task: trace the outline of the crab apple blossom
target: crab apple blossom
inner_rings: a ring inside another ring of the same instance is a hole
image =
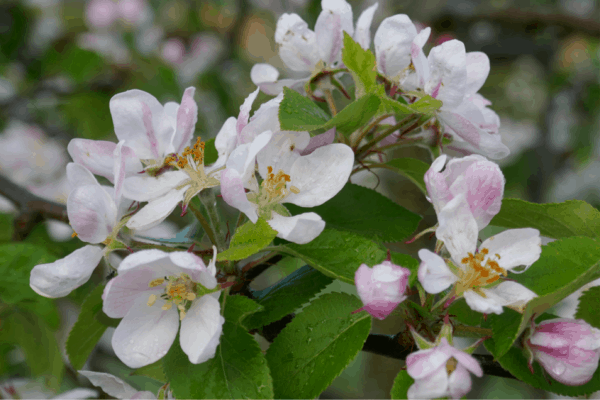
[[[42,296],[53,298],[66,296],[73,290],[88,281],[92,273],[102,258],[115,248],[125,247],[116,237],[126,221],[123,217],[127,209],[128,202],[122,198],[122,190],[125,173],[125,157],[126,149],[121,141],[115,149],[114,180],[115,184],[114,188],[101,186],[91,172],[81,165],[70,162],[67,166],[67,177],[72,188],[67,201],[67,212],[70,223],[75,233],[81,240],[90,244],[76,250],[64,258],[51,263],[38,265],[33,268],[30,278],[30,285],[32,289]],[[105,249],[96,245],[103,244]]]
[[[508,230],[486,239],[477,250],[478,229],[477,223],[470,210],[465,194],[460,194],[450,201],[439,213],[440,225],[436,231],[437,238],[442,241],[450,253],[451,259],[445,259],[426,249],[418,251],[421,262],[418,272],[418,278],[426,292],[436,294],[454,285],[450,295],[457,298],[463,296],[471,309],[484,313],[502,314],[504,305],[521,311],[527,302],[537,295],[519,283],[511,281],[501,281],[502,276],[506,277],[509,270],[515,272],[516,267],[525,266],[525,270],[538,259],[541,253],[541,240],[538,230],[529,228]]]
[[[370,45],[370,26],[378,4],[369,7],[358,18],[355,31],[353,24],[353,15],[351,6],[344,0],[321,0],[322,10],[316,22],[314,31],[310,30],[306,22],[296,14],[284,14],[278,19],[275,35],[275,41],[279,46],[279,54],[284,64],[291,70],[309,73],[309,77],[298,79],[290,79],[278,80],[279,74],[276,68],[268,64],[255,64],[251,71],[252,82],[260,88],[265,94],[278,95],[286,86],[295,89],[301,89],[312,75],[324,69],[336,68],[340,63],[343,44],[343,33],[346,32],[356,40],[363,48],[368,49]]]
[[[407,286],[410,270],[394,264],[388,260],[376,265],[371,268],[362,263],[355,273],[355,282],[359,296],[364,305],[360,310],[365,310],[374,317],[383,320],[407,297],[405,293]]]
[[[425,174],[424,179],[428,193],[428,199],[432,202],[439,219],[440,210],[459,194],[465,194],[471,212],[475,218],[479,230],[485,228],[496,214],[500,211],[505,182],[504,176],[497,164],[487,160],[483,156],[473,155],[461,158],[454,158],[447,162],[447,155],[442,155],[434,161],[429,169]]]
[[[407,372],[416,381],[409,388],[407,393],[408,399],[432,399],[446,397],[450,397],[454,399],[460,399],[470,391],[472,386],[470,372],[479,377],[483,376],[483,371],[477,360],[469,354],[450,345],[446,337],[442,337],[435,347],[420,350],[409,355],[406,359]]]
[[[214,357],[221,333],[224,320],[220,313],[220,305],[218,299],[221,293],[215,277],[216,248],[214,248],[214,257],[207,267],[198,256],[188,252],[175,252],[167,253],[156,249],[139,251],[126,257],[118,267],[119,275],[108,283],[103,294],[103,310],[110,318],[123,318],[115,330],[112,340],[113,349],[121,361],[131,368],[137,368],[153,363],[164,356],[174,341],[181,321],[180,340],[181,347],[192,363],[199,364]]]
[[[82,370],[79,370],[78,373],[84,376],[95,386],[99,387],[109,395],[118,399],[155,399],[158,397],[150,391],[138,391],[130,385],[114,375],[106,373]]]
[[[306,156],[300,154],[309,145],[310,137],[307,132],[281,132],[275,135],[270,132],[265,132],[257,137],[252,144],[238,147],[229,159],[226,170],[222,172],[221,192],[225,201],[230,205],[242,211],[254,223],[260,218],[264,218],[274,230],[278,231],[278,237],[300,244],[308,243],[321,233],[325,225],[324,221],[316,214],[312,212],[291,216],[282,203],[291,203],[303,207],[313,207],[321,204],[335,196],[343,187],[347,181],[353,165],[354,155],[350,147],[343,144],[330,144],[319,147]],[[255,158],[258,164],[258,172],[263,179],[259,187],[254,172]],[[246,187],[251,192],[245,193]]]
[[[198,108],[194,98],[195,88],[189,87],[184,92],[181,103],[169,102],[162,106],[154,96],[141,90],[130,90],[112,97],[109,104],[114,125],[115,133],[119,141],[126,141],[126,146],[133,150],[134,155],[128,158],[126,165],[126,176],[134,176],[143,170],[142,163],[145,167],[147,172],[152,172],[163,167],[165,157],[172,153],[178,153],[184,150],[191,142],[197,119]],[[93,173],[112,180],[113,153],[116,145],[112,142],[81,139],[74,139],[69,143],[68,151],[75,162],[85,166]]]
[[[555,318],[557,319],[546,320],[534,326],[525,339],[524,343],[530,355],[530,366],[535,358],[550,376],[559,382],[570,386],[582,385],[590,381],[598,367],[600,356],[600,330],[591,326],[583,320],[578,320],[566,318]]]

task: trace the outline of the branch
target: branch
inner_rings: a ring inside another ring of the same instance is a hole
[[[33,194],[27,190],[16,184],[4,176],[0,174],[0,194],[8,199],[16,205],[19,209],[19,214],[15,219],[15,225],[14,240],[23,240],[32,230],[36,224],[46,219],[54,219],[63,222],[68,223],[68,219],[66,206],[52,201],[47,200]]]

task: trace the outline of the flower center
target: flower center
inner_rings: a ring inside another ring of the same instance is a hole
[[[169,155],[165,160],[165,165],[170,165],[186,172],[191,177],[176,188],[179,189],[189,185],[184,198],[184,204],[188,204],[195,195],[203,189],[217,186],[221,183],[214,175],[225,167],[214,170],[207,174],[204,169],[204,154],[205,142],[201,142],[201,138],[197,138],[197,140],[193,147],[186,147],[180,155],[176,154]]]
[[[465,268],[459,271],[460,279],[456,287],[456,294],[460,295],[466,290],[471,289],[475,289],[489,285],[497,281],[501,275],[507,276],[507,271],[499,266],[498,262],[488,256],[489,251],[487,248],[483,248],[474,255],[468,252],[468,256],[463,258],[461,262]],[[495,253],[495,257],[499,260],[501,255]],[[480,291],[477,292],[484,297],[486,296]]]
[[[290,213],[280,204],[291,192],[296,194],[301,191],[294,186],[287,187],[287,182],[291,182],[291,177],[280,170],[275,174],[271,165],[267,167],[268,172],[266,177],[262,182],[258,194],[248,194],[248,199],[258,205],[258,215],[268,220],[271,218],[271,212],[274,211],[287,216]]]
[[[164,310],[168,310],[172,307],[173,303],[177,306],[180,316],[180,321],[184,318],[188,309],[192,301],[197,297],[196,293],[197,283],[192,281],[189,275],[182,273],[178,276],[171,276],[152,280],[149,284],[149,287],[155,287],[165,285],[165,291],[160,297],[166,301],[162,308]],[[157,294],[151,294],[147,303],[148,307],[153,305],[157,299]]]
[[[446,369],[449,376],[456,368],[458,364],[457,360],[453,357],[452,357],[447,361],[446,365]]]

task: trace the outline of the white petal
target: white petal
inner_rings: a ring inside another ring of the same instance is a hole
[[[76,233],[81,240],[90,243],[99,243],[105,240],[112,231],[117,219],[117,208],[112,197],[99,185],[88,185],[84,186],[80,186],[71,191],[67,200],[67,211],[70,223]]]
[[[175,307],[165,311],[160,308],[166,303],[160,297],[152,307],[147,305],[147,298],[139,297],[116,328],[112,340],[113,349],[120,360],[130,368],[139,368],[151,364],[160,359],[166,354],[175,339],[179,325],[179,316]]]
[[[279,237],[298,244],[304,244],[309,242],[316,238],[323,230],[325,226],[325,223],[317,213],[304,213],[291,217],[285,217],[273,212],[272,217],[268,222],[271,227],[278,232],[277,238]]]
[[[400,14],[384,19],[375,33],[374,42],[378,71],[391,78],[398,76],[404,69],[408,67],[411,61],[411,45],[417,33],[415,26],[407,15],[403,14]]]
[[[251,118],[249,124],[240,132],[238,132],[238,143],[241,144],[251,143],[259,135],[266,131],[277,132],[281,131],[280,127],[278,114],[279,112],[279,106],[283,98],[283,94],[281,92],[278,96],[261,105]]]
[[[181,322],[180,341],[182,350],[187,354],[191,363],[196,364],[202,363],[214,357],[222,331],[222,326],[225,320],[220,313],[220,305],[218,300],[208,294],[194,302],[184,318]]]
[[[134,149],[140,159],[158,159],[163,156],[167,148],[171,143],[174,129],[169,120],[165,115],[163,107],[153,95],[136,89],[120,93],[112,97],[109,104],[116,135],[120,140],[126,140],[129,146]]]
[[[240,176],[245,186],[254,174],[257,154],[268,144],[271,139],[272,135],[271,131],[266,131],[257,136],[251,143],[238,146],[232,153],[227,163],[227,168],[230,168],[236,171]]]
[[[415,89],[424,87],[425,83],[429,78],[430,74],[429,64],[424,52],[423,47],[429,38],[431,30],[431,28],[427,27],[417,34],[411,45],[411,58],[415,71],[416,78]]]
[[[247,198],[241,176],[236,170],[227,168],[221,174],[221,193],[224,201],[231,206],[241,211],[255,224],[258,219],[257,208],[256,204],[250,202]]]
[[[99,185],[98,181],[88,169],[82,165],[74,163],[68,163],[66,167],[66,172],[69,185],[71,190],[78,186],[93,185]]]
[[[540,258],[541,251],[541,238],[538,230],[531,228],[525,228],[521,229],[510,229],[489,238],[481,244],[481,249],[486,248],[490,251],[488,257],[496,261],[500,267],[511,270],[513,268],[523,265],[527,268]]]
[[[113,178],[113,154],[116,144],[112,142],[104,141],[99,141],[84,139],[72,139],[67,148],[69,154],[77,164],[81,164],[91,171],[93,174],[102,176],[108,179],[112,182]]]
[[[260,89],[257,89],[247,97],[244,102],[240,107],[240,111],[237,120],[236,128],[236,132],[241,132],[244,127],[248,124],[250,113],[252,106],[258,94]]]
[[[408,374],[415,380],[426,379],[437,373],[440,368],[444,369],[445,373],[445,365],[452,356],[440,346],[436,347],[424,350],[420,350],[412,353],[406,358],[406,365]]]
[[[177,109],[176,120],[176,130],[173,136],[172,145],[173,152],[177,153],[181,153],[185,147],[190,145],[193,135],[198,117],[198,107],[194,99],[195,89],[194,87],[188,87],[184,92],[181,103]]]
[[[465,47],[463,43],[457,40],[451,40],[431,49],[428,59],[430,67],[430,75],[425,87],[425,92],[438,99],[443,102],[443,109],[449,110],[459,105],[462,101],[466,92],[466,84],[467,76]]]
[[[459,264],[464,257],[470,253],[474,254],[476,249],[478,234],[478,229],[477,224],[470,210],[464,194],[460,194],[446,204],[438,214],[439,226],[436,231],[436,235],[438,239],[443,241],[451,255],[453,260]]]
[[[490,71],[490,62],[488,56],[482,52],[470,52],[466,53],[467,81],[466,94],[473,94],[479,91],[485,82]]]
[[[448,376],[445,367],[440,367],[431,375],[419,380],[416,380],[414,384],[410,386],[407,393],[407,397],[409,400],[424,399],[435,399],[444,397],[448,395]]]
[[[463,366],[459,364],[453,372],[449,375],[448,382],[448,389],[450,396],[454,399],[460,399],[468,393],[471,389],[471,378],[469,373]]]
[[[218,153],[218,159],[213,165],[213,167],[218,168],[224,165],[237,144],[237,134],[236,127],[237,121],[235,117],[229,117],[225,122],[215,139],[215,147]]]
[[[185,251],[181,252],[173,252],[169,253],[169,257],[172,263],[177,267],[184,269],[187,274],[191,277],[194,282],[198,282],[208,289],[214,289],[217,285],[217,281],[215,277],[216,271],[211,269],[210,271],[201,258],[192,253]]]
[[[363,49],[369,49],[371,40],[371,36],[370,29],[372,21],[374,14],[378,7],[378,3],[374,4],[362,12],[357,21],[354,36],[355,41],[360,44]]]
[[[427,293],[436,294],[446,289],[459,279],[454,275],[440,256],[426,249],[420,249],[418,254],[422,262],[419,267],[418,274],[419,281]]]
[[[320,58],[326,65],[330,65],[341,59],[341,51],[343,44],[343,32],[345,31],[351,36],[353,36],[353,23],[352,10],[349,4],[344,0],[322,0],[322,7],[323,9],[318,18],[315,25],[315,32]]]
[[[142,202],[145,201],[150,201],[164,195],[171,190],[190,178],[188,174],[181,170],[176,171],[168,171],[156,177],[146,174],[137,175],[126,178],[123,190],[123,194],[126,198]]]
[[[503,311],[502,305],[495,296],[493,297],[483,297],[477,293],[472,290],[466,290],[463,295],[467,304],[472,310],[487,314],[493,313],[497,314],[501,314]]]
[[[276,68],[268,64],[261,63],[263,64],[255,64],[251,70],[251,81],[264,93],[269,95],[276,96],[282,93],[284,87],[288,87],[299,92],[302,92],[305,84],[309,78],[293,79],[284,79],[278,80],[279,73]]]
[[[299,194],[291,193],[284,201],[304,207],[313,207],[321,204],[335,196],[344,186],[347,182],[351,172],[354,161],[354,154],[351,148],[344,144],[337,143],[321,147],[306,156],[299,157],[292,166],[290,172],[291,184],[300,190]]]
[[[256,158],[258,165],[258,171],[263,178],[266,178],[269,165],[273,168],[273,172],[276,173],[281,170],[285,173],[289,174],[294,163],[300,156],[300,151],[307,147],[310,140],[310,136],[308,132],[284,132],[280,132],[272,136],[267,145],[258,153]]]
[[[173,211],[180,202],[183,201],[185,193],[189,187],[186,186],[178,190],[173,190],[167,193],[163,196],[153,200],[132,216],[127,223],[126,226],[131,229],[148,229],[157,225],[166,219]]]
[[[320,57],[318,46],[315,33],[309,29],[307,23],[300,17],[296,14],[284,14],[278,19],[275,35],[275,40],[279,46],[279,55],[286,66],[292,70],[312,72]]]
[[[84,399],[91,398],[93,399],[98,398],[99,394],[96,390],[84,388],[77,388],[73,389],[63,392],[57,396],[51,398],[53,399]]]
[[[119,275],[109,281],[103,292],[103,310],[105,314],[111,318],[123,318],[138,298],[142,297],[148,300],[151,293],[160,296],[164,291],[164,287],[160,286],[152,288],[148,285],[154,279],[163,277],[167,274],[163,270],[156,268],[152,268],[154,265],[143,265],[133,269],[124,270],[121,267],[123,261],[119,267]],[[143,252],[137,252],[125,258],[126,259]]]
[[[504,306],[508,306],[518,310],[522,310],[528,302],[537,296],[535,293],[519,283],[512,281],[504,281],[498,285],[489,289],[481,289],[489,298],[493,298],[496,302]]]
[[[70,293],[70,292],[88,281],[94,270],[102,258],[103,250],[97,246],[88,245],[76,250],[64,258],[51,263],[37,265],[32,269],[30,279],[30,287],[37,293],[45,297],[54,298],[64,297]]]
[[[113,198],[116,204],[120,203],[122,194],[123,186],[127,171],[126,170],[127,158],[136,159],[136,156],[133,150],[126,146],[124,147],[125,141],[120,141],[115,149],[114,154],[113,152],[114,160],[113,170],[114,176],[114,191]]]
[[[110,396],[121,399],[125,399],[132,398],[138,391],[130,385],[119,378],[113,375],[107,373],[79,370],[78,373],[88,378],[93,385],[99,387]]]

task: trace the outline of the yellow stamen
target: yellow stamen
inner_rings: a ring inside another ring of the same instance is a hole
[[[180,311],[180,321],[184,319],[186,315],[186,312],[184,311]]]
[[[157,295],[153,294],[151,294],[147,303],[148,306],[153,306],[155,303],[157,299]]]
[[[152,280],[149,284],[149,287],[155,287],[163,284],[165,280],[162,278]]]
[[[74,231],[71,236],[73,238],[79,235]]]
[[[507,271],[499,266],[498,262],[490,258],[484,261],[489,252],[488,248],[482,248],[477,254],[468,253],[468,256],[463,258],[460,262],[465,266],[465,270],[461,277],[457,287],[457,294],[461,294],[466,290],[471,289],[475,290],[480,287],[484,287],[493,283],[500,279],[501,276],[507,276]],[[483,295],[482,290],[477,292]],[[499,258],[497,254],[495,256]]]
[[[171,309],[172,305],[172,302],[166,302],[162,307],[161,309],[163,310],[167,310]]]
[[[189,292],[191,293],[187,293],[186,298],[187,300],[192,301],[196,298],[196,295],[197,294]]]
[[[447,373],[450,374],[456,369],[458,364],[457,360],[453,357],[447,361],[446,366]]]
[[[300,189],[296,188],[298,187],[292,186],[291,185],[290,190],[291,192],[295,194],[296,194],[300,193]]]

